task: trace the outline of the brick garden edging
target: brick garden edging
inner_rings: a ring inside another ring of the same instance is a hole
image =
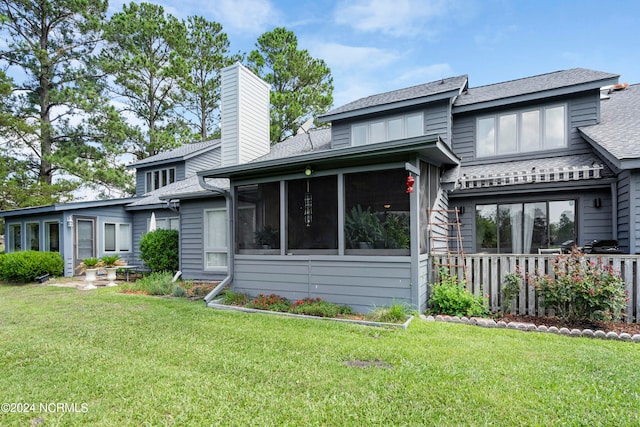
[[[605,332],[601,330],[594,331],[590,329],[579,330],[579,329],[558,328],[554,326],[548,327],[543,325],[537,326],[531,323],[508,322],[500,321],[497,322],[491,319],[471,317],[472,318],[443,315],[431,316],[419,315],[425,322],[443,322],[464,324],[489,328],[497,328],[517,330],[525,332],[538,332],[553,333],[573,337],[583,337],[615,340],[628,341],[636,343],[640,343],[640,334],[631,335],[627,333]]]

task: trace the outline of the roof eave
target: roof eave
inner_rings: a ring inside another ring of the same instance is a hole
[[[218,196],[220,195],[213,192],[207,191],[196,191],[192,192],[178,193],[159,197],[160,199],[165,201],[176,200],[198,199],[211,197],[214,196]]]
[[[593,90],[599,90],[604,86],[617,83],[619,79],[619,75],[614,77],[606,78],[585,83],[546,90],[519,95],[506,97],[492,100],[479,102],[471,104],[459,105],[453,105],[452,112],[453,114],[504,106],[523,102],[536,101],[548,98]]]
[[[321,115],[317,118],[323,122],[329,122],[346,119],[378,113],[420,105],[438,101],[452,98],[460,95],[466,86],[466,81],[465,84],[456,89],[451,90],[431,95],[411,99],[407,100],[377,105],[343,112],[334,114],[327,114]]]
[[[185,161],[189,159],[207,152],[221,146],[220,142],[200,149],[190,153],[184,155],[161,160],[144,163],[144,160],[126,166],[127,169],[132,169],[150,167],[157,166],[165,164],[178,162]]]
[[[42,206],[22,208],[4,211],[0,211],[0,217],[4,217],[6,218],[27,215],[31,215],[61,212],[76,210],[99,207],[104,207],[118,205],[125,205],[136,200],[136,198],[124,198],[122,199],[102,200],[92,201],[74,202],[57,204]]]
[[[417,153],[427,156],[437,164],[459,164],[459,159],[442,139],[437,135],[424,136],[382,143],[336,149],[283,158],[262,161],[198,172],[198,175],[208,178],[221,178],[248,177],[255,174],[266,175],[274,175],[279,172],[299,168],[303,168],[310,164],[318,166],[344,161],[376,159],[392,154]]]

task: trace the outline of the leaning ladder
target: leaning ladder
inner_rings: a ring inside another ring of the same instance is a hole
[[[464,254],[463,245],[463,240],[460,228],[459,211],[456,209],[451,210],[443,209],[428,209],[430,244],[430,252],[432,256],[434,268],[437,274],[440,268],[447,268],[450,275],[455,275],[461,280],[467,283],[467,271]]]

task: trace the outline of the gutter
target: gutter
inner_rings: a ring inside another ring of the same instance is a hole
[[[207,304],[217,296],[225,287],[231,283],[233,279],[234,263],[233,236],[234,223],[233,218],[233,198],[230,191],[208,184],[205,180],[204,176],[198,175],[199,183],[202,188],[223,195],[225,198],[227,206],[227,212],[229,212],[228,221],[229,226],[228,231],[228,250],[227,254],[228,274],[213,290],[204,297],[205,304]]]

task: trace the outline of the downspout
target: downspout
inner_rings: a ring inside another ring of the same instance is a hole
[[[225,197],[227,207],[229,228],[228,229],[228,250],[227,254],[228,274],[215,288],[204,297],[205,304],[207,304],[212,300],[228,285],[232,282],[233,278],[234,261],[233,238],[233,198],[230,191],[217,187],[211,185],[206,182],[204,176],[198,174],[199,183],[202,188],[221,194]]]

